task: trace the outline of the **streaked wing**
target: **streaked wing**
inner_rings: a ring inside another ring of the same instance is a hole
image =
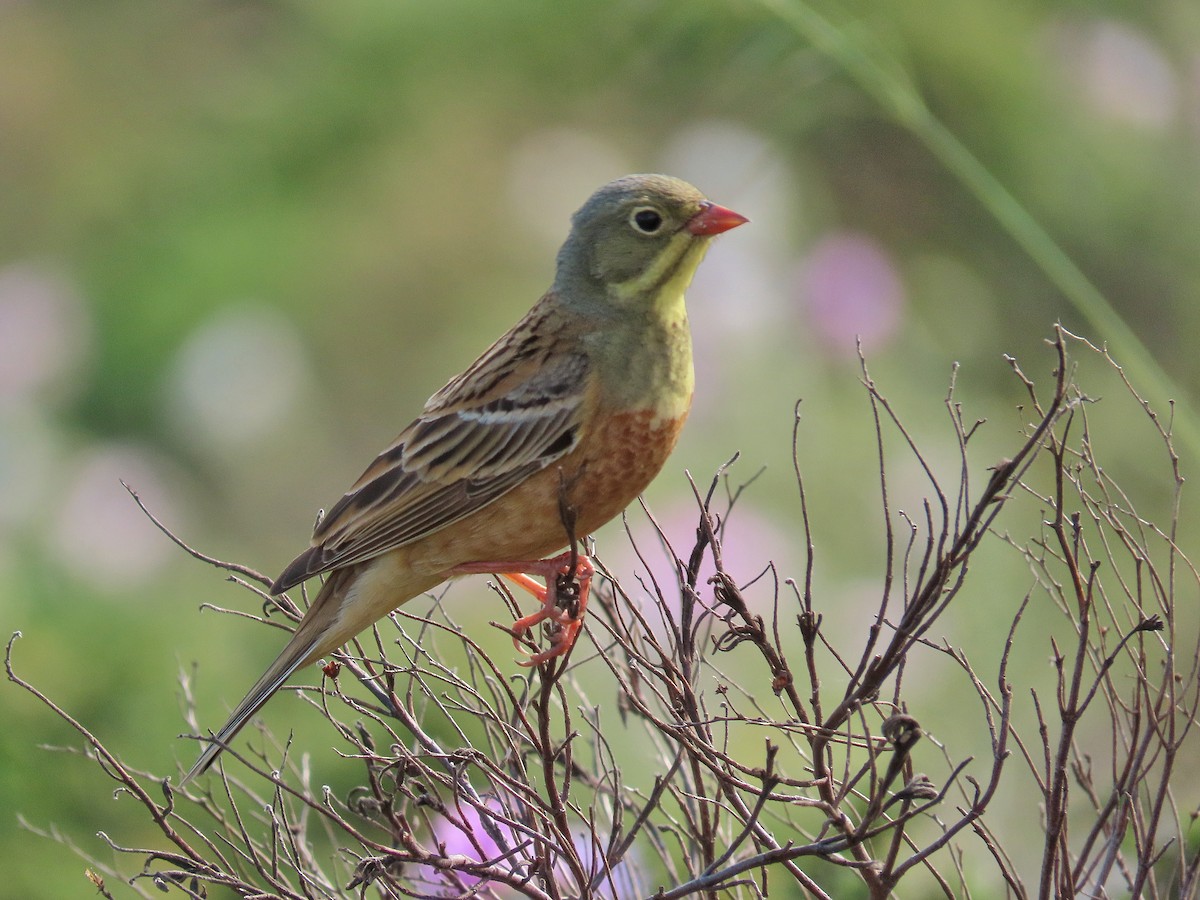
[[[554,352],[558,337],[540,317],[529,317],[491,347],[474,365],[432,397],[421,414],[368,468],[349,492],[332,507],[316,529],[311,547],[286,568],[271,589],[275,594],[317,574],[372,558],[414,541],[467,516],[497,499],[522,481],[570,452],[578,441],[584,403],[588,361],[585,355]]]

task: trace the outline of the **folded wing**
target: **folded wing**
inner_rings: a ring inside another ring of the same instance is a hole
[[[405,429],[331,509],[316,528],[311,547],[290,564],[271,588],[276,594],[320,573],[361,562],[412,542],[460,520],[492,502],[536,472],[566,455],[577,445],[585,401],[588,361],[585,355],[553,353],[544,333],[535,328],[506,335],[470,368],[431,398],[421,416]]]

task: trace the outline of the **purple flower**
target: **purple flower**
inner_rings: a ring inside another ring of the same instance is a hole
[[[652,605],[655,599],[636,582],[638,578],[646,580],[648,590],[653,590],[647,576],[652,576],[662,591],[667,610],[674,621],[679,622],[682,599],[678,588],[676,563],[671,551],[686,563],[696,542],[699,512],[692,503],[680,503],[655,518],[670,544],[670,551],[663,547],[658,533],[648,521],[631,519],[633,541],[643,559],[638,559],[632,547],[621,544],[608,558],[611,570],[631,597],[644,597],[648,621],[661,638],[665,632],[661,614]],[[724,569],[740,585],[745,585],[764,572],[770,562],[785,563],[793,554],[795,539],[748,503],[742,501],[730,516],[728,528],[721,539]],[[773,605],[774,582],[769,573],[742,593],[748,604],[756,612],[769,616]],[[697,591],[703,606],[712,608],[714,591],[709,583],[716,571],[710,549],[705,552],[697,581]]]
[[[434,839],[447,858],[482,863],[504,857],[496,864],[506,870],[527,872],[533,863],[529,839],[497,819],[492,820],[493,831],[498,829],[506,846],[500,847],[485,828],[480,810],[464,801],[454,808],[450,816],[439,817],[434,826]],[[623,899],[641,896],[633,874],[637,867],[631,866],[627,857],[616,870],[606,874],[600,849],[608,845],[608,833],[601,833],[597,842],[586,828],[578,827],[572,830],[572,843],[584,869],[594,877],[600,875],[595,885],[585,892],[591,896]],[[506,885],[494,882],[483,884],[484,878],[458,871],[457,878],[466,890],[479,890],[481,896],[516,897],[518,892]],[[436,895],[448,897],[459,896],[461,892],[447,874],[427,869],[427,878],[441,883]],[[564,861],[559,860],[554,869],[560,884],[574,889],[574,874]],[[488,810],[510,818],[515,814],[504,811],[499,801],[492,799],[486,805]]]
[[[502,849],[484,827],[480,811],[474,806],[464,801],[454,809],[454,818],[439,817],[434,827],[434,841],[444,849],[444,855],[451,858],[458,857],[475,862],[484,863],[503,855],[519,843],[508,826],[494,820],[491,825],[498,830],[509,847]],[[459,872],[457,877],[465,887],[472,888],[484,880],[475,875]],[[505,886],[493,884],[488,887],[494,896],[515,896],[514,892]],[[441,896],[457,896],[459,892],[452,885],[448,884],[439,891]],[[499,803],[493,800],[486,803],[489,810],[502,811]],[[513,865],[507,859],[502,865]],[[435,876],[440,880],[446,876]]]

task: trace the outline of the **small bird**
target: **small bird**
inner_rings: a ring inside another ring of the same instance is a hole
[[[529,660],[534,665],[567,652],[578,633],[592,567],[575,543],[620,513],[650,483],[672,451],[691,404],[694,380],[684,293],[713,237],[747,222],[748,218],[711,202],[690,184],[662,175],[630,175],[599,188],[573,216],[570,234],[558,253],[554,285],[514,327],[428,400],[419,416],[376,459],[316,526],[310,547],[289,564],[269,589],[275,596],[321,573],[330,573],[286,646],[206,747],[181,784],[204,772],[244,725],[296,670],[330,653],[404,603],[455,576],[476,573],[503,573],[542,601],[541,610],[514,623],[514,641],[539,622],[549,622],[552,647]],[[544,557],[569,545],[570,551],[551,560]],[[560,591],[572,595],[560,608]]]

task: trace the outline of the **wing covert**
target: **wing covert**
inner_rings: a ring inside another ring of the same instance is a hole
[[[499,498],[522,481],[570,452],[578,441],[586,395],[587,358],[581,354],[561,354],[548,359],[537,353],[524,356],[525,365],[499,373],[488,391],[480,391],[479,378],[464,382],[461,376],[432,397],[421,415],[372,463],[346,495],[333,505],[314,531],[312,546],[289,565],[270,589],[277,594],[316,574],[376,557],[456,522]],[[487,354],[468,373],[487,361]]]

